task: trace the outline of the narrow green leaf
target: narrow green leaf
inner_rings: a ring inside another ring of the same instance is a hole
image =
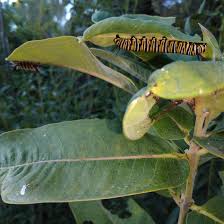
[[[152,120],[149,116],[149,113],[153,106],[155,105],[156,101],[153,95],[147,96],[146,93],[146,88],[143,88],[134,95],[130,101],[127,107],[123,120],[123,130],[124,134],[127,138],[131,140],[135,140],[139,139],[145,135],[149,129],[152,124]]]
[[[208,46],[206,51],[203,55],[205,58],[216,59],[220,60],[222,58],[222,54],[217,41],[214,35],[208,30],[203,26],[200,24],[198,25],[200,26],[203,36],[203,41],[207,43],[207,47]]]
[[[124,17],[132,19],[136,19],[147,20],[163,23],[167,25],[173,25],[176,21],[176,17],[166,17],[156,16],[152,16],[144,14],[126,14],[121,16]]]
[[[206,4],[206,0],[203,0],[198,10],[198,14],[204,13],[203,12]]]
[[[224,197],[224,171],[220,171],[219,174],[222,181],[221,193]]]
[[[199,138],[195,137],[194,140],[194,141],[202,147],[206,149],[212,154],[218,157],[223,158],[224,158],[224,136],[218,135],[212,135],[206,138]]]
[[[150,38],[154,36],[157,37],[161,37],[165,36],[168,38],[173,39],[199,41],[201,39],[197,36],[192,37],[181,32],[175,27],[163,22],[159,18],[157,22],[155,19],[146,20],[132,17],[119,16],[121,17],[111,17],[103,20],[91,26],[84,32],[82,40],[85,41],[89,41],[99,46],[105,47],[114,45],[114,39],[117,33],[123,38],[131,37],[133,34],[137,37],[141,36],[146,36]]]
[[[154,222],[150,216],[132,199],[128,199],[127,202],[127,206],[126,210],[130,213],[130,216],[126,218],[121,218],[117,215],[112,213],[105,208],[103,206],[101,202],[101,201],[79,202],[71,203],[69,204],[72,211],[76,219],[77,224],[82,224],[86,221],[90,221],[94,223],[105,224],[134,224],[141,223],[154,224]]]
[[[106,66],[102,63],[93,55],[85,44],[79,42],[77,38],[70,36],[63,36],[59,37],[41,40],[30,41],[22,45],[13,51],[13,53],[6,59],[9,61],[17,61],[21,62],[25,61],[42,64],[59,66],[69,68],[83,72],[99,78],[104,80],[110,83],[131,93],[135,92],[136,88],[134,84],[130,79],[118,72]]]
[[[211,133],[213,134],[217,133],[222,134],[224,134],[224,116],[221,115],[219,119],[216,119],[216,120],[212,122],[212,126]]]
[[[191,28],[191,23],[190,22],[191,18],[189,15],[185,20],[184,28],[184,32],[188,34],[191,34],[192,33]]]
[[[115,130],[114,121],[94,119],[92,120],[82,120],[63,122],[44,126],[39,128],[18,130],[5,133],[0,136],[1,165],[0,170],[1,195],[3,200],[8,203],[28,204],[32,203],[53,202],[65,202],[93,200],[97,200],[136,194],[175,187],[183,184],[188,176],[189,167],[184,155],[178,153],[174,145],[157,137],[147,136],[138,141],[129,141],[119,132]]]
[[[218,196],[217,196],[208,201],[205,205],[201,206],[197,206],[193,205],[191,208],[193,211],[188,214],[186,220],[186,224],[196,224],[200,223],[213,224],[224,224],[224,197]]]
[[[112,53],[111,52],[100,49],[92,48],[91,50],[94,55],[114,65],[127,72],[136,78],[146,83],[147,83],[148,78],[151,73],[152,72],[148,69],[144,67],[139,63],[132,61],[130,58],[124,57],[119,56]]]
[[[195,200],[196,198],[198,204],[203,204],[215,196],[220,195],[221,182],[220,179],[219,174],[219,170],[221,169],[219,164],[220,160],[213,156],[214,159],[210,158],[210,160],[203,164],[202,164],[200,160],[200,169],[198,170],[195,182],[194,192],[198,192],[195,195]],[[205,155],[201,158],[204,159]],[[211,155],[213,154],[209,154],[207,155]],[[203,190],[206,189],[205,191]]]
[[[224,70],[224,62],[214,62],[210,61],[206,62],[197,61],[185,62],[178,61],[165,66],[161,69],[156,70],[149,78],[148,85],[148,90],[160,97],[168,99],[179,99],[192,98],[200,96],[208,96],[208,95],[224,88],[224,78],[223,74]]]

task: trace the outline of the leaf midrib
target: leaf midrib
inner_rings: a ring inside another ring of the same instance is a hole
[[[90,157],[84,158],[86,157],[75,159],[61,159],[47,160],[43,160],[31,162],[26,163],[17,165],[11,166],[0,167],[0,170],[5,169],[10,169],[27,166],[39,164],[50,163],[71,163],[75,162],[94,161],[99,161],[118,160],[127,160],[146,159],[172,159],[187,160],[186,156],[183,154],[177,153],[173,153],[175,154],[169,153],[171,154],[164,154],[146,155],[141,155],[123,156],[105,157]]]
[[[192,205],[191,208],[191,210],[196,212],[209,218],[216,222],[221,223],[219,224],[224,224],[224,221],[218,218],[218,217],[207,210],[205,210],[207,209],[196,205]]]

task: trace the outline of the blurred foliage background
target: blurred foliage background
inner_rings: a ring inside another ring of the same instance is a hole
[[[85,118],[101,117],[121,119],[123,113],[130,96],[122,91],[101,80],[74,71],[57,68],[46,67],[40,74],[17,72],[13,71],[10,65],[4,59],[17,47],[28,40],[40,39],[64,35],[71,35],[80,36],[86,28],[92,24],[91,18],[95,11],[104,11],[105,17],[116,16],[127,13],[136,13],[165,16],[177,16],[176,25],[186,32],[191,34],[200,33],[198,23],[202,24],[214,34],[223,50],[224,46],[224,0],[104,0],[22,0],[14,1],[0,0],[0,133],[19,128],[37,127],[49,123]],[[34,224],[39,223],[75,223],[67,204],[49,204],[27,205],[18,206],[5,204],[0,202],[0,223],[9,224],[13,223],[24,224],[30,223]],[[198,203],[203,203],[218,193],[223,183],[218,174],[224,167],[223,163],[217,159],[212,159],[201,166],[197,178],[198,187],[195,193]],[[171,199],[156,193],[150,193],[135,197],[136,201],[152,216],[156,223],[174,223],[177,217],[178,209]],[[118,199],[114,200],[105,200],[103,204],[112,212],[122,214],[122,210],[125,206],[125,199]],[[161,65],[161,58],[155,58],[152,63],[155,69]]]

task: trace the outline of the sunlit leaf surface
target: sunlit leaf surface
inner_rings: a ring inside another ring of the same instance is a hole
[[[195,100],[195,113],[199,115],[197,116],[203,116],[203,113],[207,112],[206,120],[205,120],[203,125],[206,127],[208,126],[209,122],[210,122],[214,119],[222,112],[224,112],[224,92],[222,89],[221,91],[217,91],[207,96],[200,97],[196,97]]]
[[[200,96],[206,96],[224,88],[224,62],[214,62],[210,61],[206,62],[197,61],[185,62],[178,61],[165,66],[162,68],[157,70],[149,77],[148,86],[148,90],[153,92],[154,94],[163,98],[170,99],[177,99],[192,98]]]
[[[79,43],[78,39],[74,37],[70,36],[61,36],[63,37],[52,38],[41,40],[29,41],[19,47],[13,51],[11,55],[6,59],[9,61],[16,61],[23,62],[23,61],[57,66],[69,68],[83,72],[99,78],[104,80],[131,93],[135,92],[136,88],[134,84],[130,79],[118,72],[106,66],[95,57],[84,43]]]
[[[149,113],[152,107],[155,105],[156,101],[153,95],[147,96],[146,93],[146,88],[143,88],[134,95],[130,101],[127,107],[123,120],[123,130],[124,134],[128,139],[135,140],[139,139],[145,135],[149,129],[152,124],[153,120],[149,117]]]

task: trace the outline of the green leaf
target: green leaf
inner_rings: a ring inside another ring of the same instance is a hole
[[[202,147],[206,149],[212,154],[218,157],[223,158],[224,158],[224,136],[218,135],[212,135],[206,138],[205,137],[201,138],[196,137],[195,136],[194,141]]]
[[[142,138],[147,132],[152,124],[152,120],[149,116],[149,113],[153,106],[155,105],[156,101],[153,95],[147,96],[146,93],[146,88],[143,88],[134,95],[131,99],[127,107],[123,120],[123,130],[124,134],[128,139],[132,140],[136,140]]]
[[[195,36],[193,37],[180,32],[177,28],[171,26],[175,21],[175,17],[167,17],[151,16],[139,14],[128,14],[118,17],[111,17],[107,19],[103,20],[87,29],[84,33],[83,41],[89,41],[99,46],[104,47],[114,45],[114,39],[117,33],[122,37],[131,37],[133,34],[137,37],[143,36],[151,37],[155,36],[156,37],[161,37],[166,36],[167,38],[174,39],[190,40],[195,41],[200,41],[200,36]],[[148,61],[158,55],[157,53],[143,52],[131,52],[135,55],[144,61]]]
[[[4,202],[11,203],[26,204],[48,202],[65,202],[93,200],[97,200],[136,194],[175,187],[183,184],[188,176],[189,168],[188,163],[184,155],[178,153],[174,145],[157,137],[147,136],[138,141],[129,141],[119,132],[115,128],[114,121],[101,120],[97,119],[89,120],[84,120],[70,121],[47,125],[39,128],[18,130],[5,133],[0,136],[1,167],[0,171],[1,195]]]
[[[190,132],[194,125],[194,119],[192,114],[191,114],[183,108],[179,106],[175,108],[169,111],[168,111],[160,117],[159,112],[157,116],[160,118],[156,118],[156,119],[153,124],[149,131],[150,134],[158,136],[164,139],[174,140],[178,140],[183,139],[187,136],[188,136]],[[160,112],[163,113],[163,111]]]
[[[185,20],[184,28],[184,32],[190,34],[192,33],[190,19],[191,21],[191,17],[189,15]]]
[[[164,139],[175,140],[183,139],[185,136],[184,134],[173,121],[170,117],[166,116],[165,116],[153,124],[152,129],[153,127],[153,132],[157,134],[156,135]]]
[[[212,129],[210,130],[209,131],[213,134],[217,133],[222,134],[224,134],[224,116],[223,116],[224,114],[223,114],[218,117],[220,118],[218,118],[214,121],[212,121],[211,126],[212,127],[208,127]]]
[[[206,0],[203,0],[203,1],[200,6],[197,13],[200,14],[202,14],[204,10],[206,4]]]
[[[161,69],[156,70],[149,78],[148,85],[148,90],[160,97],[168,99],[179,99],[192,98],[202,96],[206,96],[224,88],[224,78],[223,74],[224,70],[224,62],[214,62],[210,61],[206,62],[197,61],[185,62],[178,61],[165,66]]]
[[[211,224],[216,224],[221,223],[219,224],[224,224],[224,206],[223,208],[224,202],[224,197],[218,196],[209,200],[205,205],[201,206],[197,206],[193,205],[191,208],[193,211],[188,214],[186,220],[186,224],[196,224],[200,223]]]
[[[197,36],[192,37],[181,32],[175,27],[172,26],[167,23],[161,22],[160,23],[161,19],[156,20],[148,19],[130,18],[122,16],[118,17],[112,17],[102,20],[98,23],[94,24],[84,31],[82,41],[89,41],[99,46],[105,47],[114,45],[114,39],[117,33],[123,38],[129,38],[133,35],[139,37],[146,36],[150,38],[154,36],[157,37],[161,37],[165,36],[169,39],[189,40],[194,41],[200,41],[200,38]]]
[[[106,210],[103,206],[101,202],[102,201],[88,201],[84,202],[77,202],[69,203],[69,205],[77,224],[82,224],[86,222],[94,223],[107,224],[113,224],[112,220],[110,220],[110,218],[108,215]]]
[[[195,100],[195,113],[198,117],[201,116],[201,124],[200,126],[206,129],[211,121],[217,117],[221,112],[224,112],[224,92],[222,89],[221,91],[217,91],[208,96],[196,97]],[[204,113],[207,112],[207,115],[205,119],[204,117]]]
[[[172,197],[169,191],[169,190],[166,189],[166,190],[157,191],[156,193],[164,197],[171,198]]]
[[[207,49],[204,54],[202,54],[205,58],[214,59],[214,60],[216,59],[220,60],[222,58],[222,54],[217,41],[215,37],[212,33],[199,23],[199,25],[201,29],[203,36],[203,41],[207,43]]]
[[[121,218],[117,215],[112,213],[105,208],[103,206],[101,202],[101,201],[79,202],[71,203],[69,204],[72,211],[76,219],[77,224],[82,224],[86,221],[92,221],[93,223],[106,224],[132,224],[141,223],[154,224],[154,222],[150,216],[132,199],[128,199],[127,202],[127,206],[126,210],[130,213],[130,217],[125,218]]]
[[[148,77],[150,76],[151,72],[150,70],[144,67],[139,63],[132,61],[130,58],[118,56],[108,51],[107,51],[100,49],[92,48],[91,50],[94,55],[114,65],[127,72],[131,75],[140,80],[146,83],[147,83]]]
[[[69,68],[83,72],[99,78],[104,80],[114,85],[127,91],[132,93],[136,91],[136,88],[134,84],[130,79],[118,72],[106,66],[102,63],[93,55],[85,44],[79,42],[77,38],[70,36],[63,36],[59,37],[41,40],[29,41],[17,48],[7,59],[9,61],[20,61],[18,62],[26,61],[36,63],[51,65],[59,66]]]
[[[177,125],[184,133],[189,134],[189,132],[193,129],[194,125],[194,118],[193,114],[187,111],[187,110],[180,106],[179,106],[169,111],[168,110],[167,114]]]
[[[197,172],[196,181],[195,179],[194,196],[194,200],[198,202],[197,203],[201,205],[203,204],[215,196],[220,195],[221,185],[221,181],[219,176],[219,172],[221,168],[220,165],[220,160],[215,157],[212,157],[215,159],[209,159],[211,160],[203,164],[202,165],[200,160],[200,167]],[[204,156],[201,158],[204,159]],[[209,154],[207,155],[211,155],[213,154]]]
[[[176,17],[168,17],[152,16],[144,14],[124,14],[126,15],[122,15],[122,17],[133,19],[149,20],[152,21],[163,23],[167,25],[173,25],[176,21]]]

